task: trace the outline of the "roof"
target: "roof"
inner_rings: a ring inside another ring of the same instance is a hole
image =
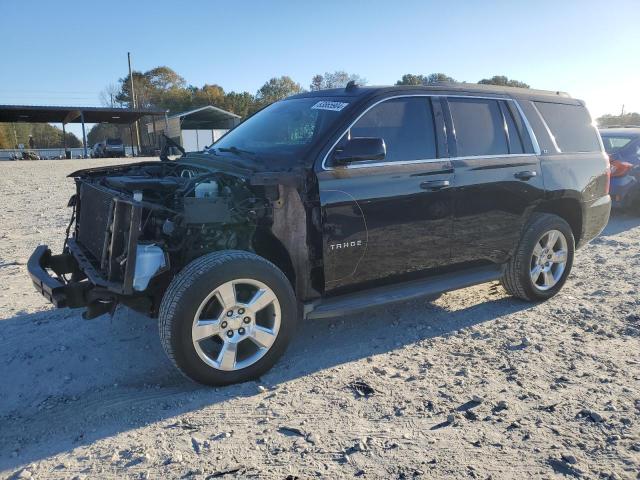
[[[349,89],[342,88],[313,91],[302,93],[288,98],[321,97],[354,97],[369,96],[378,93],[388,93],[402,91],[452,92],[469,93],[496,94],[535,97],[549,97],[571,99],[570,95],[566,92],[558,91],[539,90],[535,89],[468,83],[440,82],[430,85],[420,85],[416,86],[408,85],[380,86],[359,86]]]
[[[81,111],[84,115],[84,123],[112,123],[129,124],[145,116],[151,115],[156,116],[164,116],[166,111],[155,109],[138,109],[94,107],[50,106],[31,106],[9,105],[0,105],[0,122],[22,122],[45,123],[81,123]]]
[[[625,136],[632,137],[640,135],[640,126],[630,126],[626,127],[599,127],[599,130],[602,136]]]
[[[171,116],[170,119],[179,118],[183,129],[211,128],[211,125],[220,122],[231,121],[242,118],[238,115],[224,110],[214,106],[209,105],[203,107]]]

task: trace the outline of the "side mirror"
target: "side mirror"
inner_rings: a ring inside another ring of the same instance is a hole
[[[354,137],[348,141],[342,148],[335,151],[333,158],[334,165],[344,165],[353,162],[376,160],[384,160],[386,156],[386,146],[383,138]]]

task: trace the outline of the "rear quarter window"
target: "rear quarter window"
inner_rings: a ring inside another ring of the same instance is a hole
[[[597,132],[592,123],[591,118],[585,106],[544,102],[534,102],[535,105],[548,127],[555,140],[556,144],[561,152],[569,152],[573,153],[582,152],[600,152],[601,148]]]
[[[614,153],[628,145],[632,141],[632,137],[618,137],[614,136],[602,135],[603,144],[607,153]]]

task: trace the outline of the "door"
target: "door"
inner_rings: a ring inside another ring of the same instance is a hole
[[[447,157],[442,108],[439,101],[432,102],[429,96],[412,96],[387,99],[372,106],[352,125],[334,149],[339,149],[348,139],[358,137],[372,137],[384,139],[387,151],[385,161],[357,162],[342,166],[332,166],[332,150],[328,155],[322,170],[318,174],[323,226],[323,246],[326,292],[343,287],[357,288],[359,285],[397,281],[411,273],[418,273],[447,264],[450,260],[450,244],[452,232],[452,201],[450,186],[453,179],[453,169]]]
[[[515,102],[511,100],[464,97],[447,97],[447,104],[449,128],[452,133],[451,138],[452,162],[456,177],[456,184],[452,190],[454,206],[452,257],[452,263],[460,263],[487,260],[499,263],[506,261],[518,244],[524,222],[537,203],[544,198],[544,186],[534,140]]]

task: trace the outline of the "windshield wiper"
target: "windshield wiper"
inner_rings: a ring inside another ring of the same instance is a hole
[[[237,155],[246,154],[251,155],[255,155],[255,152],[250,151],[246,150],[240,149],[234,146],[230,146],[232,147],[218,147],[217,150],[221,152],[228,152],[233,153]]]

